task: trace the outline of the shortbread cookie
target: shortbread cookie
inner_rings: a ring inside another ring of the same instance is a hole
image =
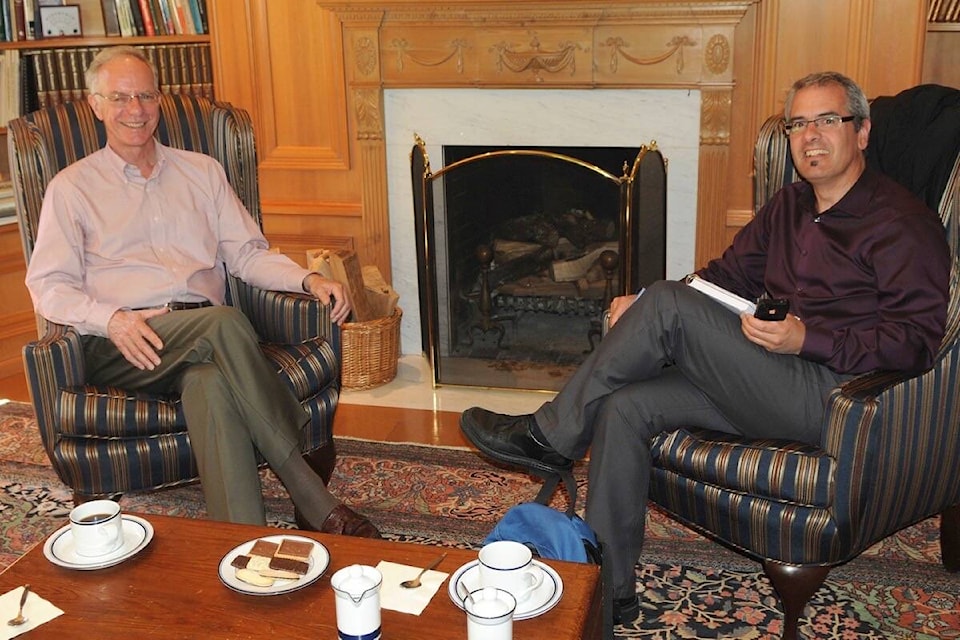
[[[281,541],[278,549],[273,555],[278,558],[284,558],[306,562],[309,558],[312,552],[314,546],[314,542],[303,540],[296,540],[285,538]]]
[[[298,580],[302,575],[290,571],[274,569],[268,567],[257,571],[260,575],[277,579]]]
[[[237,569],[235,574],[238,579],[244,582],[255,586],[264,587],[269,587],[273,585],[275,581],[274,578],[264,576],[257,572],[250,569],[243,568],[241,569]]]
[[[265,569],[269,568],[272,558],[260,556],[251,556],[249,561],[245,568],[255,571],[261,572]]]

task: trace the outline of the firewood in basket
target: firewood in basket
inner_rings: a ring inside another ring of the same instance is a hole
[[[331,251],[323,255],[324,260],[329,264],[333,278],[344,286],[353,306],[352,321],[363,322],[375,319],[374,313],[370,306],[364,291],[364,286],[359,259],[354,251]]]

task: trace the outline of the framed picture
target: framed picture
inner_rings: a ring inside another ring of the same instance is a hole
[[[80,6],[76,5],[65,5],[63,6],[41,6],[37,7],[43,38],[70,37],[82,37]]]

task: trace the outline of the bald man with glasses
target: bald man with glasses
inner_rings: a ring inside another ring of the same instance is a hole
[[[154,136],[160,114],[157,71],[139,49],[123,46],[102,50],[86,71],[90,107],[106,128],[107,146],[64,169],[51,180],[44,197],[34,252],[25,279],[37,312],[50,321],[74,327],[80,335],[90,384],[179,394],[210,518],[253,524],[266,524],[256,456],[258,450],[283,483],[306,524],[322,532],[379,538],[374,524],[337,500],[301,455],[299,437],[309,417],[260,351],[256,333],[242,311],[225,304],[225,270],[261,289],[309,293],[330,306],[332,320],[342,324],[352,308],[342,285],[304,269],[286,257],[270,251],[265,237],[233,191],[221,166],[210,156],[163,146]]]

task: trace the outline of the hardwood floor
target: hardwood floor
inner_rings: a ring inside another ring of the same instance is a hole
[[[439,446],[469,446],[458,428],[459,412],[351,404],[341,402],[338,406],[334,424],[334,433],[338,435],[391,442],[409,442]],[[30,402],[27,385],[23,374],[0,378],[0,398],[23,402]]]

